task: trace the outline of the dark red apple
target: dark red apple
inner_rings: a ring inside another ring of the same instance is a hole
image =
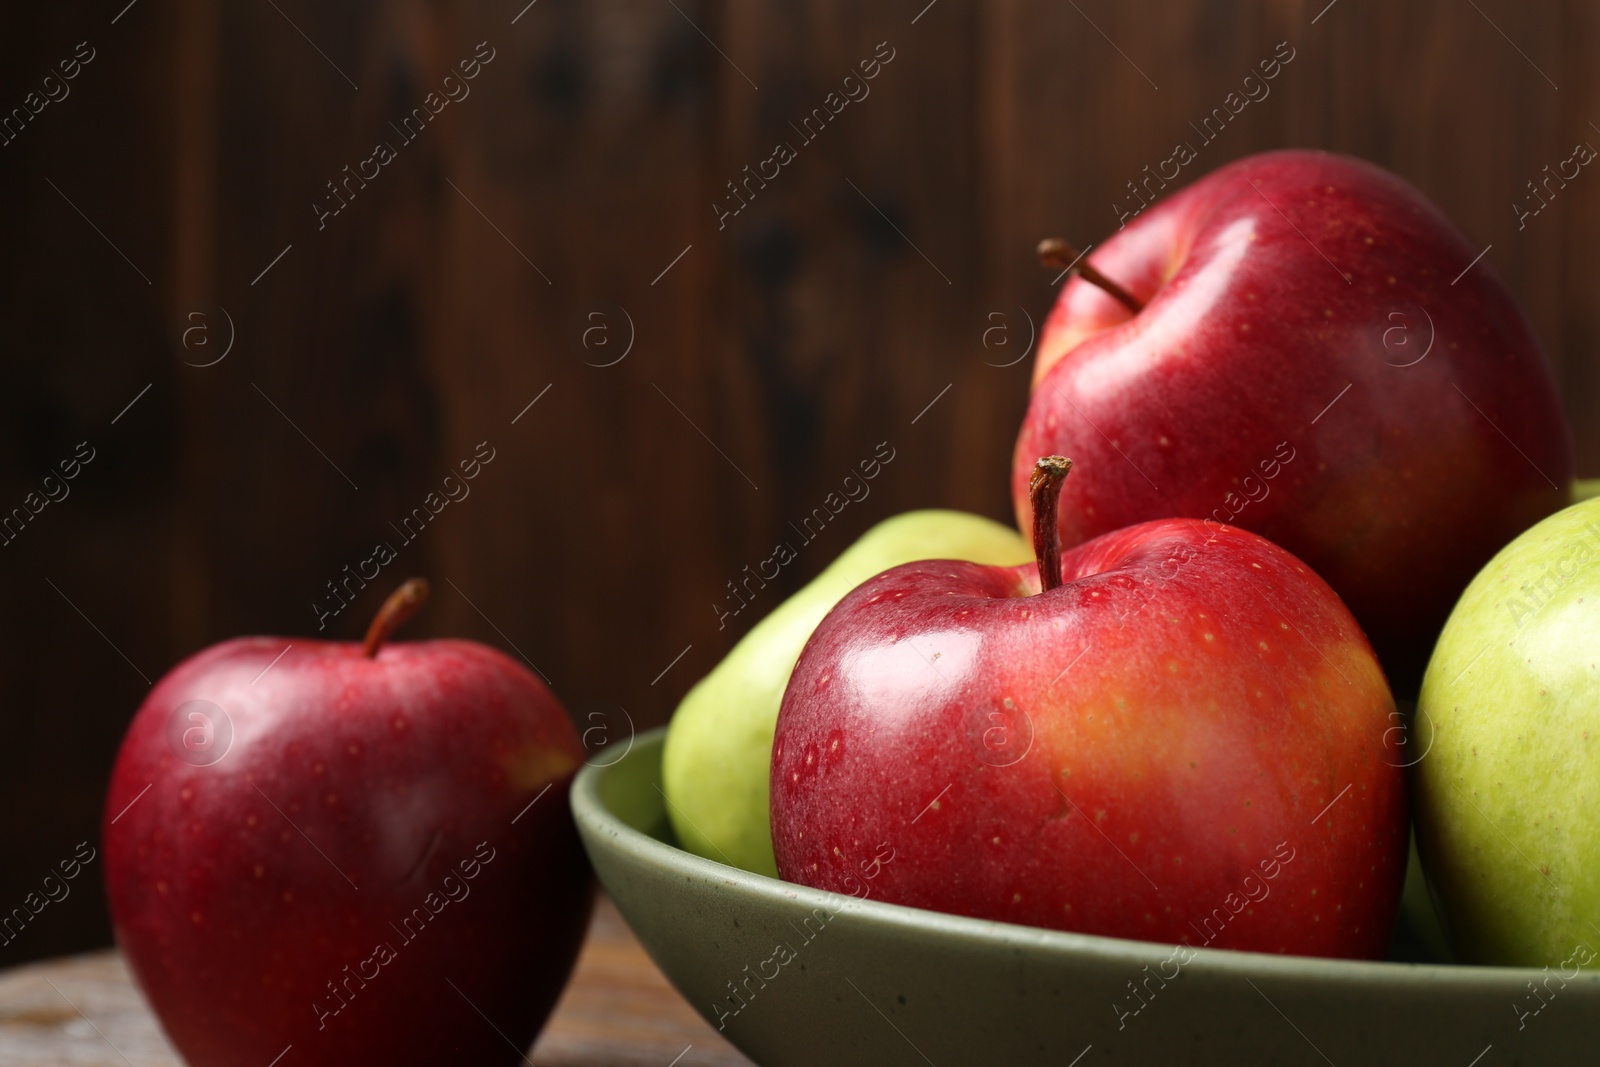
[[[1429,651],[1454,601],[1480,567],[1516,534],[1568,502],[1573,463],[1570,434],[1551,371],[1530,325],[1481,252],[1413,187],[1375,165],[1323,152],[1281,151],[1240,160],[1157,202],[1095,248],[1086,259],[1132,295],[1137,313],[1082,277],[1069,280],[1041,334],[1031,402],[1016,445],[1012,491],[1023,530],[1030,527],[1027,481],[1036,456],[1071,454],[1086,471],[1066,488],[1059,522],[1065,544],[1076,544],[1137,522],[1169,516],[1210,517],[1263,534],[1308,563],[1338,591],[1370,636],[1399,693],[1413,694]]]
[[[412,581],[386,603],[365,644],[244,637],[209,648],[178,665],[154,686],[128,730],[113,773],[103,826],[107,887],[118,942],[168,1035],[192,1067],[479,1063],[518,1063],[552,1007],[576,958],[592,898],[592,878],[568,811],[567,786],[585,753],[560,703],[528,670],[492,648],[461,640],[384,644],[388,632],[421,602],[426,583]]]
[[[915,562],[888,570],[849,593],[820,624],[798,661],[781,706],[771,766],[772,828],[780,876],[814,887],[974,917],[1170,943],[1337,957],[1381,957],[1390,941],[1407,855],[1408,827],[1404,774],[1384,738],[1398,720],[1385,678],[1360,628],[1330,587],[1302,562],[1254,533],[1182,517],[1150,522],[1100,537],[1057,557],[1053,521],[1035,529],[1040,564],[1009,568],[950,561]],[[1042,516],[1052,514],[1060,465],[1044,460],[1038,486]]]

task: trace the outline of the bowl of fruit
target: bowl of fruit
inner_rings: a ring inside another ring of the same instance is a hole
[[[871,852],[857,896],[813,889],[700,857],[678,847],[661,790],[662,730],[641,735],[627,756],[612,765],[585,768],[574,787],[573,809],[600,879],[651,956],[688,1001],[734,1045],[764,1067],[834,1063],[1023,1065],[1317,1063],[1390,1065],[1467,1064],[1493,1046],[1479,1064],[1579,1062],[1593,1040],[1600,981],[1576,954],[1564,969],[1321,959],[1080,934],[957,916],[873,898],[872,862],[892,868],[900,854]],[[1267,893],[1294,870],[1302,855],[1286,851],[1240,876]],[[1226,896],[1205,913],[1212,932],[1233,918]]]
[[[1573,503],[1571,438],[1549,366],[1523,313],[1468,240],[1412,187],[1372,165],[1323,152],[1277,152],[1233,163],[1152,206],[1085,257],[1047,241],[1040,255],[1073,271],[1043,331],[1011,482],[1019,530],[955,511],[916,511],[883,522],[753,628],[684,699],[670,725],[575,779],[572,808],[595,870],[661,969],[716,1028],[759,1063],[1196,1063],[1544,1063],[1579,1057],[1594,1035],[1600,937],[1600,674],[1589,647],[1600,608],[1600,503]]]

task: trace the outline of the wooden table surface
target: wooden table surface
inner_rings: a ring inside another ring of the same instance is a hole
[[[536,1067],[747,1067],[751,1063],[720,1037],[669,984],[645,953],[609,900],[601,897],[573,977],[528,1059]],[[0,974],[0,1065],[12,1067],[183,1067],[130,978],[119,952],[105,951],[23,966]]]

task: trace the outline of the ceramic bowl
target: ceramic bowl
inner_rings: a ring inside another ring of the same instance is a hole
[[[709,861],[675,847],[660,782],[661,729],[642,736],[615,764],[585,767],[573,785],[573,812],[599,878],[650,955],[687,1000],[734,1045],[763,1067],[906,1064],[1089,1067],[1096,1065],[1278,1065],[1499,1067],[1594,1062],[1600,1042],[1600,974],[1438,964],[1357,962],[1202,949],[1053,931],[960,917],[814,890]]]

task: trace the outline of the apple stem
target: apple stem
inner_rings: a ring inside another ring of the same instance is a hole
[[[1052,268],[1073,269],[1087,281],[1100,288],[1136,314],[1143,310],[1143,304],[1117,283],[1100,272],[1091,264],[1069,243],[1059,238],[1047,238],[1037,245],[1037,254],[1041,265]]]
[[[411,578],[406,581],[387,598],[377,612],[365,636],[362,653],[366,658],[375,658],[381,645],[406,621],[418,611],[428,599],[431,587],[425,578]]]
[[[1049,591],[1062,585],[1060,537],[1058,523],[1058,500],[1063,483],[1072,466],[1071,460],[1061,456],[1047,456],[1039,459],[1030,478],[1029,488],[1033,517],[1033,544],[1042,591]]]

